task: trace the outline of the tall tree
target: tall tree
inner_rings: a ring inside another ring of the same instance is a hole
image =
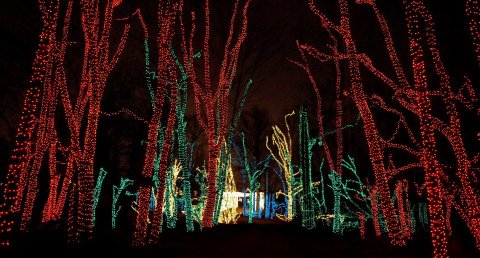
[[[201,66],[204,74],[202,82],[197,75],[199,69],[193,61],[194,55],[193,39],[195,34],[195,14],[192,14],[192,24],[188,41],[187,40],[185,34],[186,29],[182,21],[182,37],[183,65],[187,72],[189,79],[189,84],[193,86],[195,96],[194,98],[197,120],[207,135],[208,143],[207,183],[208,183],[206,204],[203,216],[203,226],[208,228],[213,226],[213,219],[216,201],[217,165],[217,160],[220,155],[222,144],[228,131],[229,111],[229,96],[231,84],[237,73],[236,68],[240,50],[246,37],[247,29],[247,13],[251,0],[244,1],[236,0],[234,3],[234,8],[229,27],[228,37],[225,45],[220,67],[215,72],[215,76],[212,76],[210,55],[211,25],[210,1],[206,0],[204,10],[205,18],[205,23],[204,40],[202,50],[202,55],[203,63]],[[237,23],[240,19],[240,29]]]

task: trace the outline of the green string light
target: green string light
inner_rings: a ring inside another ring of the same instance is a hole
[[[96,184],[93,195],[93,199],[92,218],[92,222],[93,226],[95,226],[96,216],[96,208],[98,204],[104,180],[107,174],[107,171],[102,168],[100,168],[100,171],[96,181]]]
[[[310,139],[308,119],[307,113],[302,106],[299,112],[299,142],[300,180],[299,181],[301,189],[300,202],[300,208],[302,220],[302,226],[308,229],[312,229],[316,227],[315,207],[314,206],[315,200],[313,192],[311,170],[311,165],[312,151],[313,147],[316,143],[316,139]]]
[[[187,74],[183,66],[176,55],[174,49],[170,47],[171,54],[176,65],[181,74],[181,78],[177,85],[178,89],[178,96],[176,112],[177,120],[177,124],[178,154],[182,170],[182,198],[186,219],[186,231],[190,232],[194,231],[192,208],[191,186],[190,179],[190,170],[187,161],[188,141],[187,143],[186,128],[187,123],[185,120],[185,116],[188,97],[188,92],[187,88],[188,80]]]
[[[116,229],[117,218],[120,210],[121,209],[120,205],[117,209],[117,204],[121,195],[129,186],[133,185],[134,181],[130,179],[126,178],[122,178],[121,177],[119,186],[113,185],[112,207],[112,219],[111,221],[112,225],[112,229]],[[136,195],[136,194],[137,193],[133,194]]]

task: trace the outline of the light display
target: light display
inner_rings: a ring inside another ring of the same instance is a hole
[[[187,86],[188,80],[185,69],[179,60],[172,47],[171,49],[171,54],[176,65],[177,66],[181,76],[178,84],[178,99],[176,111],[177,121],[177,131],[178,151],[178,155],[182,171],[182,196],[186,218],[186,231],[190,232],[194,230],[193,222],[191,189],[190,176],[190,169],[187,162],[188,146],[186,132],[186,128],[187,124],[185,120],[185,114],[187,106],[188,94]]]
[[[295,215],[295,198],[294,196],[295,178],[299,172],[295,173],[293,170],[292,157],[292,138],[290,134],[290,128],[286,119],[290,116],[292,116],[296,113],[293,110],[292,113],[288,114],[284,117],[286,129],[287,129],[287,135],[284,134],[278,126],[273,126],[272,128],[274,132],[271,138],[272,144],[277,147],[278,152],[276,156],[272,149],[269,145],[269,139],[267,136],[266,142],[266,146],[270,153],[272,157],[276,162],[283,172],[283,176],[287,187],[287,192],[280,192],[285,196],[287,205],[287,215],[286,220],[292,220]]]
[[[229,153],[230,149],[227,142],[225,141],[220,152],[217,162],[217,177],[216,181],[217,193],[216,202],[214,211],[213,222],[214,225],[218,224],[219,217],[221,212],[221,207],[223,203],[223,200],[225,188],[228,166],[230,164],[227,160],[231,158],[231,156]],[[217,122],[219,117],[218,115],[219,113],[217,109]]]
[[[112,24],[113,12],[112,2],[109,1],[105,7],[104,16],[101,23],[100,18],[100,12],[96,11],[100,4],[95,1],[86,1],[82,3],[82,12],[81,17],[83,24],[83,28],[85,35],[85,57],[84,61],[89,66],[85,66],[83,71],[86,77],[85,84],[85,91],[81,92],[80,96],[85,95],[85,99],[81,99],[81,106],[88,104],[86,115],[88,119],[80,159],[78,163],[78,193],[79,197],[78,220],[79,232],[82,238],[91,239],[93,235],[93,226],[92,219],[94,179],[94,166],[96,143],[96,134],[100,110],[101,101],[109,74],[117,63],[125,47],[126,41],[128,37],[130,26],[126,24],[117,49],[111,49],[110,40],[110,32]],[[78,130],[81,119],[81,117],[72,128]],[[104,28],[98,31],[99,26]],[[79,115],[73,116],[78,119]],[[69,98],[65,96],[62,98]]]
[[[377,191],[374,187],[370,193],[370,199],[372,210],[372,218],[376,237],[380,237],[381,235],[380,221],[378,205],[377,200]]]
[[[376,202],[376,196],[373,195],[375,203],[372,203],[372,197],[371,193],[376,191],[371,189],[366,185],[361,180],[353,157],[349,156],[347,160],[342,160],[342,165],[345,169],[341,176],[333,171],[328,175],[331,182],[329,186],[332,190],[334,194],[334,201],[339,203],[338,208],[334,205],[333,209],[334,215],[333,220],[332,231],[341,235],[346,228],[359,228],[361,235],[366,233],[361,231],[365,229],[363,224],[368,218],[373,218],[376,232],[380,236],[380,228],[378,222],[378,208]]]
[[[361,78],[360,65],[356,58],[348,58],[349,74],[351,81],[351,90],[354,100],[362,118],[365,134],[369,148],[369,153],[375,176],[377,188],[389,231],[388,232],[393,245],[404,245],[405,243],[400,232],[399,223],[395,215],[394,208],[390,198],[390,190],[388,186],[388,176],[383,161],[382,145],[380,141],[381,138],[375,124],[372,112],[368,104],[366,95]],[[314,5],[313,1],[309,1],[311,10],[319,17],[325,26],[337,31],[340,35],[348,56],[356,56],[357,52],[355,42],[353,39],[350,27],[350,21],[349,6],[346,0],[339,0],[340,14],[340,26],[334,25],[322,14],[318,10]]]
[[[42,222],[47,222],[51,220],[55,219],[55,213],[56,199],[59,185],[60,175],[57,171],[57,165],[56,167],[57,162],[56,155],[57,142],[54,136],[52,142],[50,146],[49,157],[49,164],[56,164],[52,166],[51,165],[49,173],[50,175],[49,192],[49,196],[45,205],[42,216]]]
[[[269,152],[263,161],[249,150],[245,138],[248,131],[237,134],[236,129],[254,80],[243,81],[241,53],[246,41],[250,0],[235,0],[220,52],[216,58],[221,36],[214,38],[215,27],[211,1],[205,0],[201,13],[183,13],[192,7],[181,0],[160,1],[154,25],[138,8],[124,18],[116,17],[124,12],[122,0],[85,0],[79,1],[38,0],[42,24],[29,87],[26,93],[8,170],[0,182],[0,246],[9,246],[16,231],[28,231],[52,223],[66,229],[66,240],[72,244],[90,242],[94,236],[97,209],[104,205],[105,185],[114,180],[111,208],[111,226],[118,232],[120,214],[131,208],[137,213],[132,243],[136,248],[157,243],[162,230],[179,227],[177,220],[185,214],[186,232],[193,232],[195,223],[207,229],[219,223],[234,224],[239,219],[238,203],[243,193],[243,215],[253,224],[253,218],[278,219],[289,223],[298,218],[304,228],[329,227],[338,235],[350,230],[358,230],[362,239],[367,238],[371,220],[377,238],[387,235],[392,245],[403,246],[420,231],[429,231],[434,257],[449,257],[449,239],[455,235],[457,225],[452,220],[458,217],[463,220],[480,250],[480,208],[478,168],[480,157],[467,138],[475,133],[464,121],[475,120],[479,114],[475,76],[448,69],[440,49],[433,17],[424,0],[404,0],[408,54],[397,52],[396,31],[390,27],[389,18],[375,0],[337,1],[339,19],[331,19],[317,7],[314,0],[307,1],[308,8],[319,21],[327,40],[310,44],[295,41],[299,61],[288,60],[301,71],[312,90],[315,132],[311,127],[305,108],[298,111],[298,127],[291,125],[295,111],[284,116],[285,126],[273,126],[265,146]],[[136,181],[107,173],[97,161],[97,130],[101,119],[126,115],[147,127],[146,149]],[[134,19],[141,24],[145,84],[152,117],[142,118],[128,107],[115,112],[102,111],[103,97],[113,70],[123,56],[130,33],[130,24]],[[476,60],[480,65],[480,6],[478,0],[465,0],[466,29]],[[359,6],[372,17],[382,46],[366,51],[355,27]],[[329,98],[319,76],[315,62],[327,64],[335,74]],[[345,129],[357,128],[368,162],[361,163],[353,158],[351,137],[357,137]],[[194,114],[201,136],[188,136],[187,110]],[[234,176],[240,169],[244,183],[242,192],[238,192]],[[131,207],[123,205],[122,196],[137,196]],[[71,52],[80,52],[79,66],[71,65]],[[240,97],[232,105],[231,92],[236,86]],[[359,166],[373,170],[373,182],[367,172],[359,174]],[[204,166],[195,167],[202,153]],[[265,174],[265,191],[260,190]],[[206,145],[195,149],[195,142]],[[148,30],[156,32],[154,40]],[[82,35],[69,35],[75,31]]]
[[[216,185],[217,181],[217,160],[220,155],[223,143],[227,134],[228,125],[229,97],[230,87],[231,83],[236,76],[236,66],[241,48],[245,39],[247,31],[247,19],[246,15],[251,1],[247,0],[242,8],[239,0],[235,0],[233,12],[229,26],[229,31],[220,68],[216,72],[218,79],[217,83],[211,81],[210,50],[210,32],[211,28],[210,19],[210,0],[205,0],[205,29],[203,49],[203,70],[204,74],[203,83],[200,83],[197,79],[197,69],[194,69],[193,54],[193,38],[195,34],[195,25],[191,29],[190,37],[187,46],[184,27],[181,28],[182,32],[183,64],[187,72],[190,85],[193,85],[195,95],[194,100],[197,119],[201,127],[205,131],[208,141],[208,152],[207,181],[208,185],[207,190],[207,196],[202,223],[204,227],[212,227],[216,203],[217,191]],[[236,31],[235,22],[241,22],[240,31]],[[216,109],[218,109],[218,114],[214,114]],[[195,14],[192,18],[195,23]]]
[[[80,17],[84,22],[82,28],[85,33],[84,63],[80,93],[73,107],[70,100],[65,69],[65,55],[69,44],[68,37],[73,1],[68,1],[63,21],[59,21],[60,3],[53,1],[48,4],[40,0],[40,6],[44,14],[43,19],[50,24],[48,35],[44,35],[51,46],[42,63],[42,69],[34,69],[34,74],[41,77],[42,91],[42,98],[37,119],[38,126],[34,134],[35,142],[31,153],[32,161],[25,169],[30,172],[24,176],[25,180],[20,186],[17,207],[21,208],[20,203],[24,197],[20,227],[21,230],[28,230],[31,221],[33,205],[37,197],[38,187],[37,180],[42,164],[43,157],[48,151],[49,155],[49,168],[51,175],[50,195],[44,210],[44,221],[59,218],[64,206],[66,196],[75,174],[78,181],[78,191],[71,194],[78,194],[78,211],[71,211],[74,207],[69,207],[69,214],[75,214],[78,218],[75,223],[68,227],[69,235],[77,239],[77,235],[70,231],[78,227],[79,239],[91,239],[93,231],[92,217],[93,209],[93,165],[95,153],[96,137],[96,131],[101,99],[108,75],[115,66],[124,48],[129,30],[129,24],[125,25],[123,33],[117,48],[111,51],[110,40],[110,30],[112,22],[113,9],[111,2],[103,7],[105,15],[100,23],[99,12],[95,12],[99,5],[93,1],[85,1],[81,3],[82,7]],[[56,159],[59,144],[54,146],[46,143],[58,141],[55,125],[57,118],[54,114],[59,107],[63,108],[69,132],[69,142],[64,149],[68,153],[65,172],[60,189],[60,194],[57,201],[57,188],[59,184],[57,165]],[[79,138],[81,128],[80,124],[82,120],[86,121],[85,136],[81,142]],[[62,32],[58,38],[56,24],[62,24]],[[95,29],[100,26],[104,26],[102,32]]]
[[[78,204],[77,206],[78,198],[75,193],[78,189],[75,183],[70,189],[71,189],[68,193],[68,200],[67,225],[67,239],[69,243],[74,244],[78,244],[80,240],[79,237],[78,229],[77,210]]]
[[[397,207],[399,211],[399,217],[404,235],[405,235],[406,239],[411,239],[411,227],[409,219],[410,217],[407,208],[407,204],[406,200],[408,200],[408,186],[406,182],[401,181],[397,183],[395,194],[396,192]],[[406,195],[407,193],[407,198],[404,198],[404,191]]]
[[[308,229],[312,229],[316,227],[315,204],[315,198],[313,189],[314,187],[312,179],[312,149],[317,143],[316,139],[311,139],[310,136],[307,112],[302,107],[299,112],[299,149],[300,159],[299,161],[301,189],[300,207],[302,218],[302,226]]]
[[[416,16],[414,10],[409,9],[415,7],[408,5],[407,14],[409,25],[409,33],[411,38],[410,43],[410,51],[413,59],[412,64],[414,71],[415,86],[420,93],[418,95],[418,105],[420,116],[422,143],[423,149],[421,159],[425,170],[427,197],[429,204],[429,213],[431,224],[431,234],[433,247],[434,257],[447,257],[447,242],[445,228],[445,220],[443,212],[443,203],[442,203],[440,175],[442,173],[437,160],[436,145],[433,128],[430,126],[432,122],[431,109],[431,102],[428,95],[427,86],[425,62],[423,55],[424,52],[419,44],[420,37],[420,33],[414,30],[418,27],[414,24],[419,22],[414,17],[418,18],[418,13]]]
[[[451,146],[457,162],[456,171],[456,175],[460,182],[460,201],[465,207],[467,218],[465,221],[476,241],[477,249],[480,249],[480,207],[478,195],[474,190],[470,174],[472,167],[472,161],[468,156],[463,138],[458,105],[455,100],[456,93],[453,91],[450,77],[445,68],[442,61],[441,55],[438,49],[435,29],[432,16],[423,3],[414,1],[412,5],[417,13],[413,13],[410,18],[412,20],[419,18],[423,21],[424,29],[420,32],[425,40],[425,47],[429,50],[437,78],[440,79],[439,86],[444,95],[446,100],[445,104],[446,114],[448,118],[448,129],[449,133],[445,134]],[[435,138],[431,138],[432,142],[430,147],[435,148]],[[416,41],[414,30],[411,41]],[[440,164],[433,164],[434,168],[440,167]],[[434,157],[430,157],[433,162],[438,162]],[[437,231],[442,231],[441,227],[433,230]],[[427,112],[426,116],[434,117]],[[430,224],[433,229],[433,219]],[[428,206],[430,212],[433,207]],[[422,120],[422,114],[420,114],[420,120]],[[428,205],[434,206],[433,202]],[[436,126],[429,130],[434,130]],[[427,183],[427,193],[429,191]],[[426,144],[425,139],[422,143]],[[412,53],[412,59],[415,54]],[[440,232],[438,234],[446,234]]]
[[[359,212],[358,211],[358,216],[360,231],[360,235],[362,239],[365,239],[366,235],[365,220],[365,215],[363,213]]]
[[[258,181],[261,175],[263,175],[268,167],[269,162],[271,157],[267,157],[265,160],[254,165],[249,162],[248,157],[249,156],[246,147],[245,140],[245,136],[243,132],[241,134],[242,146],[244,161],[244,165],[245,165],[244,169],[247,176],[248,181],[249,185],[249,191],[250,191],[248,204],[249,208],[248,217],[248,223],[252,223],[254,209],[255,203],[254,197],[256,196],[257,191],[260,187],[260,183]]]
[[[118,215],[121,208],[121,206],[120,205],[117,209],[117,204],[122,193],[127,193],[127,190],[126,190],[129,186],[133,185],[134,181],[130,179],[126,178],[122,178],[121,177],[119,186],[113,185],[112,206],[111,214],[112,218],[112,229],[116,229]]]
[[[334,217],[332,231],[338,234],[342,233],[342,226],[343,216],[340,209],[341,201],[340,191],[341,189],[341,176],[333,172],[329,174],[329,177],[332,182],[332,187],[334,198],[334,213],[333,211]]]
[[[480,26],[480,4],[478,0],[467,0],[466,3],[465,9],[468,20],[469,30],[471,35],[472,41],[478,64],[480,65],[480,30],[479,32]]]
[[[234,145],[234,140],[235,130],[237,126],[245,104],[246,103],[247,95],[253,83],[253,82],[250,78],[247,83],[243,91],[241,99],[236,112],[233,117],[233,121],[230,125],[224,144],[222,147],[220,155],[218,162],[217,189],[217,195],[213,223],[216,224],[218,223],[221,208],[224,203],[223,199],[225,190],[225,186],[230,162],[231,157],[232,145]],[[238,158],[240,166],[245,166],[242,158]],[[219,117],[219,110],[217,108],[216,116],[217,122]],[[242,151],[238,148],[236,148],[237,154]],[[230,88],[233,87],[231,83]]]
[[[357,4],[365,4],[372,8],[380,25],[387,51],[393,66],[398,83],[391,79],[373,65],[372,61],[367,55],[357,53],[355,40],[350,29],[351,18],[347,1],[339,0],[340,14],[340,25],[335,24],[318,10],[313,1],[309,1],[309,6],[313,13],[318,17],[329,34],[333,42],[333,46],[337,46],[340,41],[345,47],[346,53],[340,53],[336,47],[330,47],[332,54],[325,54],[305,44],[297,44],[305,64],[295,63],[306,71],[315,90],[315,81],[309,72],[310,68],[305,56],[307,54],[322,62],[344,60],[348,63],[351,82],[351,96],[360,112],[362,119],[368,144],[371,161],[375,174],[375,184],[388,231],[393,244],[403,245],[410,236],[408,224],[404,201],[401,193],[398,207],[400,215],[397,220],[395,209],[391,200],[388,183],[394,176],[406,170],[423,167],[426,173],[427,189],[430,175],[437,177],[444,173],[440,169],[440,164],[434,155],[425,155],[426,148],[430,149],[430,154],[436,151],[435,140],[433,133],[437,130],[447,138],[451,144],[458,164],[457,173],[461,185],[460,190],[460,201],[466,206],[465,219],[475,238],[478,239],[475,219],[478,207],[468,176],[468,171],[471,163],[465,151],[460,126],[458,107],[454,104],[454,100],[458,99],[469,105],[464,95],[457,97],[451,89],[449,77],[441,61],[440,54],[437,49],[435,33],[432,18],[422,1],[407,1],[407,24],[409,24],[410,41],[413,63],[414,83],[409,83],[397,55],[387,22],[376,5],[374,1],[357,1]],[[371,98],[367,97],[363,84],[360,69],[361,64],[365,66],[371,73],[379,78],[394,91],[394,99],[405,109],[411,112],[420,119],[430,119],[421,130],[430,130],[431,136],[425,138],[425,131],[421,140],[423,145],[422,151],[418,150],[418,142],[404,116],[400,111],[387,105],[385,101],[379,96],[375,95]],[[418,52],[423,43],[431,57],[434,70],[440,79],[440,87],[447,100],[446,107],[449,123],[447,124],[432,115],[429,107],[422,106],[429,98],[439,95],[427,88],[426,75],[422,70],[425,65],[415,63],[417,59],[423,59],[423,54]],[[433,210],[437,215],[438,223],[431,227],[436,256],[442,257],[446,255],[443,233],[445,223],[440,223],[443,210],[441,202],[443,189],[436,188],[437,196],[431,198],[437,199],[437,204],[433,204],[429,201]],[[388,112],[395,114],[399,118],[395,132],[390,138],[384,139],[376,128],[374,115],[370,103],[371,99],[373,104]],[[396,167],[390,158],[388,167],[384,164],[385,156],[385,150],[397,149],[405,151],[419,160],[419,163],[414,163],[401,167]],[[399,128],[405,129],[415,148],[392,142],[398,136]],[[468,98],[474,96],[469,89],[467,78],[465,86]],[[471,15],[474,11],[473,3],[469,2],[467,8]],[[419,88],[418,84],[425,84],[424,88]],[[327,155],[327,164],[332,164]],[[429,174],[429,170],[433,165],[433,172]],[[423,99],[418,96],[425,93]],[[442,184],[437,182],[438,187]],[[424,73],[419,75],[414,73]]]
[[[238,203],[238,197],[235,193],[237,192],[236,187],[233,171],[231,164],[231,156],[230,156],[226,165],[227,168],[224,191],[223,192],[223,200],[221,205],[219,219],[218,218],[219,223],[228,224],[235,224],[237,221],[240,215],[237,211]]]
[[[198,172],[195,176],[195,181],[200,187],[200,191],[199,196],[195,198],[198,201],[196,205],[193,205],[192,211],[194,219],[195,219],[197,223],[199,223],[201,230],[203,227],[203,217],[205,205],[205,203],[207,196],[207,179],[206,174],[205,163],[202,168],[197,168],[197,172]]]
[[[177,219],[178,209],[178,205],[177,196],[178,190],[176,186],[178,177],[182,169],[182,168],[177,158],[173,163],[173,165],[168,169],[167,173],[165,193],[165,199],[164,206],[166,219],[168,228],[175,228]]]
[[[69,239],[75,242],[81,239],[90,240],[93,230],[92,217],[93,209],[93,165],[95,153],[96,133],[101,98],[109,74],[115,66],[124,48],[130,27],[126,23],[117,49],[111,49],[110,38],[113,10],[111,2],[101,7],[94,1],[82,1],[81,6],[80,17],[85,40],[82,78],[78,95],[73,106],[68,86],[65,63],[66,52],[70,49],[69,35],[73,5],[73,1],[62,3],[58,1],[39,1],[44,26],[41,31],[39,48],[33,67],[32,83],[36,85],[27,95],[25,107],[27,115],[17,135],[28,145],[21,147],[25,152],[20,159],[18,164],[12,165],[10,169],[15,169],[19,180],[14,205],[11,211],[21,212],[21,216],[19,228],[24,231],[29,230],[32,217],[32,211],[39,190],[38,179],[44,156],[48,155],[48,168],[50,175],[49,194],[42,215],[42,222],[59,219],[68,196],[79,195],[79,199],[69,203],[68,236],[76,239]],[[54,114],[63,111],[68,129],[67,138],[68,143],[60,142],[60,135],[64,136],[65,132],[57,131],[56,125],[60,118]],[[66,168],[60,168],[56,159],[60,156],[66,157]],[[78,191],[71,192],[74,177],[78,180]],[[99,17],[102,10],[105,14],[101,22]],[[80,140],[81,129],[86,137]],[[87,123],[85,127],[80,126],[83,120]],[[30,125],[35,121],[35,129]],[[101,25],[104,30],[97,30]],[[77,226],[79,235],[75,233]],[[28,131],[22,132],[27,127]],[[7,225],[12,226],[11,221]]]
[[[100,168],[100,171],[98,176],[96,182],[95,188],[93,194],[93,199],[92,218],[92,222],[95,227],[96,212],[96,208],[98,204],[99,200],[103,185],[104,180],[108,172],[102,168]]]
[[[41,161],[48,149],[55,152],[56,148],[52,150],[49,143],[52,140],[57,141],[52,134],[53,120],[50,113],[53,105],[57,104],[56,97],[56,93],[54,87],[54,82],[58,79],[53,77],[56,70],[53,64],[57,62],[61,63],[66,52],[55,52],[52,48],[53,45],[58,44],[57,40],[64,44],[66,38],[58,39],[52,35],[42,35],[48,38],[49,46],[44,46],[50,49],[45,55],[44,60],[42,60],[42,74],[39,82],[42,84],[42,96],[40,100],[39,115],[38,113],[35,122],[38,124],[33,133],[34,140],[32,143],[31,157],[34,161],[29,161],[23,168],[20,178],[20,183],[17,194],[17,199],[16,208],[20,210],[22,200],[25,200],[23,206],[20,223],[20,229],[24,231],[28,230],[32,214],[33,205],[37,196],[38,186],[38,175],[41,165]],[[43,19],[45,23],[53,23],[49,28],[51,33],[57,30],[59,19],[59,4],[50,3],[50,6],[43,6],[50,11],[45,10]],[[54,173],[55,168],[56,164],[50,166],[50,172]],[[59,55],[57,59],[52,58],[55,54]],[[64,26],[69,26],[69,19]],[[53,102],[46,105],[45,101]],[[50,217],[47,210],[46,216]],[[68,14],[66,18],[70,18]]]
[[[165,190],[165,183],[168,166],[170,149],[172,145],[173,130],[176,118],[175,112],[177,97],[177,91],[176,84],[166,82],[177,82],[176,75],[171,67],[175,65],[171,54],[170,47],[174,31],[173,28],[180,12],[180,5],[172,1],[168,1],[164,4],[159,5],[158,17],[160,22],[159,26],[160,28],[158,40],[159,48],[157,74],[158,72],[157,88],[155,94],[155,103],[152,116],[148,126],[147,146],[142,176],[152,180],[158,180],[158,187],[156,195],[157,204],[154,213],[151,225],[151,229],[147,236],[147,221],[149,210],[151,191],[150,185],[141,185],[139,191],[137,222],[134,237],[133,246],[141,246],[147,244],[147,238],[149,242],[156,242],[161,229],[160,225],[163,215],[163,205]],[[163,135],[165,138],[160,150],[158,150],[157,141],[159,137],[159,132],[162,128],[160,124],[167,95],[167,90],[170,92],[170,107],[166,127]],[[159,158],[158,175],[158,179],[153,177],[154,165]]]

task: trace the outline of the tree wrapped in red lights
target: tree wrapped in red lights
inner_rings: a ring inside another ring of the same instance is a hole
[[[83,233],[86,238],[91,238],[93,226],[92,218],[94,180],[94,165],[96,145],[96,134],[100,112],[100,105],[108,77],[118,61],[124,49],[130,28],[129,24],[125,24],[122,35],[116,49],[112,49],[110,40],[114,7],[112,1],[107,1],[103,9],[99,1],[90,0],[81,1],[81,14],[82,28],[85,36],[84,63],[79,95],[74,107],[69,105],[69,96],[66,91],[61,99],[65,101],[64,106],[70,132],[70,156],[77,156],[76,172],[78,179],[78,221],[80,237]],[[85,115],[87,124],[82,146],[79,144],[80,128]]]
[[[51,7],[44,1],[39,1],[39,4],[42,16],[42,27],[39,39],[39,44],[32,68],[33,72],[30,81],[31,86],[26,93],[19,125],[17,129],[17,134],[15,144],[11,158],[11,163],[4,182],[0,188],[2,194],[0,201],[0,246],[6,246],[10,245],[9,232],[11,232],[16,221],[15,217],[18,216],[19,209],[22,199],[25,182],[27,162],[31,159],[31,152],[33,151],[34,133],[36,126],[36,120],[41,91],[41,86],[48,71],[48,66],[43,65],[49,61],[48,57],[53,49],[54,40],[52,32],[56,30],[57,26],[56,20],[58,16],[58,10]]]
[[[77,216],[69,216],[69,236],[73,237],[72,241],[85,240],[92,238],[93,229],[92,216],[94,181],[94,163],[96,144],[96,134],[102,97],[107,82],[108,76],[117,63],[126,43],[130,25],[125,24],[119,43],[113,49],[110,39],[114,8],[111,0],[101,4],[97,1],[81,0],[79,8],[73,8],[75,2],[48,1],[40,0],[39,4],[44,25],[40,38],[40,43],[36,60],[33,66],[34,74],[31,82],[39,85],[39,90],[31,92],[39,99],[34,101],[31,94],[27,94],[27,104],[24,108],[30,110],[24,126],[19,127],[19,136],[24,142],[24,153],[20,157],[14,152],[11,174],[19,179],[16,183],[15,204],[10,208],[10,212],[21,213],[20,230],[27,231],[32,220],[32,213],[39,189],[38,182],[39,173],[42,168],[44,157],[48,157],[48,169],[50,176],[49,195],[43,213],[42,222],[59,219],[63,211],[67,197],[78,202],[71,203]],[[66,53],[80,47],[83,52],[83,61],[80,84],[76,85],[68,80],[69,68],[66,62]],[[70,42],[69,35],[72,12],[79,10],[84,42]],[[60,123],[68,124],[66,132],[57,128]],[[58,114],[63,114],[64,121]],[[29,124],[34,122],[35,128]]]
[[[362,118],[365,133],[369,149],[369,154],[373,166],[376,182],[377,189],[382,207],[385,215],[390,238],[395,245],[404,245],[404,240],[400,230],[399,220],[396,217],[394,207],[391,198],[390,190],[388,185],[389,177],[384,161],[384,153],[385,145],[382,141],[379,131],[375,123],[371,108],[368,103],[368,98],[365,92],[361,77],[359,60],[362,56],[357,51],[355,42],[352,37],[349,7],[346,0],[339,0],[340,14],[340,25],[334,23],[318,10],[313,1],[309,1],[309,6],[312,12],[318,17],[333,43],[331,47],[330,53],[323,53],[308,45],[304,44],[297,44],[305,64],[298,64],[306,71],[315,91],[317,100],[317,122],[319,127],[320,137],[324,138],[324,129],[321,105],[321,95],[309,67],[306,57],[307,54],[312,57],[321,62],[333,62],[335,66],[337,75],[336,85],[337,117],[335,122],[337,131],[337,149],[335,162],[329,149],[328,144],[324,144],[324,152],[327,158],[327,162],[331,171],[337,170],[337,173],[341,173],[342,147],[342,130],[340,130],[342,121],[342,107],[340,81],[340,61],[345,60],[349,68],[347,75],[349,77],[351,86],[350,93],[353,98]],[[346,53],[339,52],[340,47],[344,48]]]
[[[154,212],[152,223],[149,232],[147,222],[149,215],[149,209],[152,185],[140,185],[139,194],[137,222],[134,237],[134,246],[140,246],[145,245],[148,232],[148,241],[152,243],[157,241],[161,228],[160,229],[163,216],[163,206],[165,194],[165,184],[172,141],[173,132],[176,120],[177,84],[177,77],[174,71],[175,67],[175,63],[170,50],[174,33],[174,26],[182,9],[183,1],[172,1],[159,4],[158,16],[160,29],[157,40],[159,51],[157,68],[158,72],[158,80],[155,95],[155,103],[152,117],[149,123],[146,154],[142,176],[148,180],[152,180],[155,160],[160,158],[158,180],[159,184],[157,193],[155,193],[157,202]],[[164,134],[165,138],[161,149],[158,154],[158,145],[160,125],[167,96],[170,100],[166,129]]]
[[[407,22],[410,42],[410,51],[414,76],[414,82],[417,100],[414,113],[419,117],[422,143],[422,149],[420,159],[425,171],[427,198],[429,202],[429,213],[432,242],[434,246],[434,255],[439,257],[447,255],[447,227],[450,223],[444,221],[451,219],[445,215],[450,214],[449,207],[453,205],[467,225],[476,241],[476,245],[480,250],[480,217],[479,194],[475,189],[474,176],[475,171],[474,164],[479,153],[468,154],[463,137],[460,116],[460,109],[462,105],[468,109],[472,109],[476,100],[475,93],[468,78],[457,93],[453,89],[450,76],[444,66],[438,49],[435,29],[432,16],[422,1],[413,0],[406,3]],[[446,165],[441,163],[436,154],[441,151],[439,142],[440,138],[436,133],[444,137],[449,143],[456,163],[452,170],[450,171]],[[432,103],[438,97],[443,99],[446,121],[436,116]],[[434,73],[431,77],[427,75],[426,61],[433,63]],[[438,85],[434,82],[436,77],[439,81]],[[467,90],[467,97],[462,93]],[[453,172],[452,176],[447,172]]]
[[[397,54],[387,21],[381,13],[374,0],[357,0],[356,4],[367,5],[374,14],[379,24],[389,59],[394,71],[395,78],[391,78],[374,65],[374,61],[365,54],[357,52],[357,44],[350,27],[353,20],[349,11],[356,5],[348,4],[346,0],[339,0],[340,18],[339,24],[332,21],[316,7],[313,1],[309,1],[309,7],[318,18],[332,41],[328,52],[322,52],[309,45],[297,44],[305,64],[299,64],[305,70],[315,90],[316,85],[309,68],[306,56],[312,57],[321,62],[333,62],[338,68],[338,62],[345,62],[349,68],[347,76],[351,87],[346,91],[356,104],[361,116],[375,178],[375,188],[380,200],[379,204],[385,217],[389,235],[393,244],[403,245],[409,237],[405,205],[400,203],[397,206],[400,219],[396,218],[397,212],[391,198],[390,182],[394,182],[407,172],[422,169],[425,174],[425,183],[429,205],[430,227],[435,257],[442,257],[447,255],[446,227],[448,226],[450,207],[454,207],[466,223],[479,245],[479,217],[478,193],[475,189],[473,178],[476,169],[474,165],[478,160],[478,153],[467,153],[464,141],[459,113],[462,107],[473,110],[476,102],[476,96],[469,78],[465,76],[465,83],[457,91],[452,88],[450,78],[443,64],[438,50],[433,21],[431,15],[421,0],[405,1],[407,23],[412,63],[413,81],[409,82]],[[448,166],[439,160],[437,152],[441,151],[439,143],[440,137],[446,139],[452,147],[449,151],[455,161],[455,166]],[[377,109],[397,120],[390,136],[385,134],[377,124]],[[387,86],[384,91],[377,93],[368,92],[363,79],[370,75],[364,74],[364,70],[376,77]],[[471,13],[471,21],[475,21],[475,0],[467,3],[467,12]],[[442,98],[442,106],[433,110],[432,102]],[[474,26],[476,22],[471,22],[470,26],[474,41],[476,36]],[[409,186],[407,182],[397,185],[397,190]],[[433,74],[428,74],[426,65],[432,65]],[[410,123],[412,117],[420,123]],[[400,197],[402,203],[409,202]],[[445,116],[447,121],[442,121]],[[327,156],[328,150],[324,149]]]
[[[216,203],[217,161],[228,130],[229,112],[229,96],[231,84],[237,73],[235,68],[237,64],[240,51],[246,36],[247,30],[247,13],[251,0],[242,1],[235,0],[233,12],[230,22],[228,37],[226,42],[220,67],[212,74],[210,59],[210,33],[211,29],[210,16],[210,0],[205,0],[205,23],[204,40],[202,49],[203,65],[198,65],[194,61],[193,40],[195,33],[195,14],[192,12],[192,24],[188,41],[185,34],[185,26],[181,21],[183,58],[183,63],[188,75],[189,84],[193,86],[195,96],[194,99],[197,119],[202,129],[205,131],[208,141],[207,185],[208,183],[206,204],[203,215],[203,226],[208,228],[213,226],[213,217]],[[198,75],[199,70],[203,70],[204,75],[201,81]]]

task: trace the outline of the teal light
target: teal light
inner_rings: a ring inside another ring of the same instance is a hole
[[[92,222],[93,226],[95,226],[96,216],[96,208],[98,204],[104,180],[107,174],[107,171],[102,168],[100,168],[100,171],[96,181],[96,184],[93,195],[93,203],[92,218]]]
[[[118,201],[122,193],[126,191],[126,190],[129,186],[133,185],[134,181],[130,179],[126,178],[122,178],[121,177],[119,186],[113,185],[112,212],[112,222],[111,220],[112,225],[112,229],[116,229],[117,217],[119,212],[121,208],[121,206],[117,206]]]

